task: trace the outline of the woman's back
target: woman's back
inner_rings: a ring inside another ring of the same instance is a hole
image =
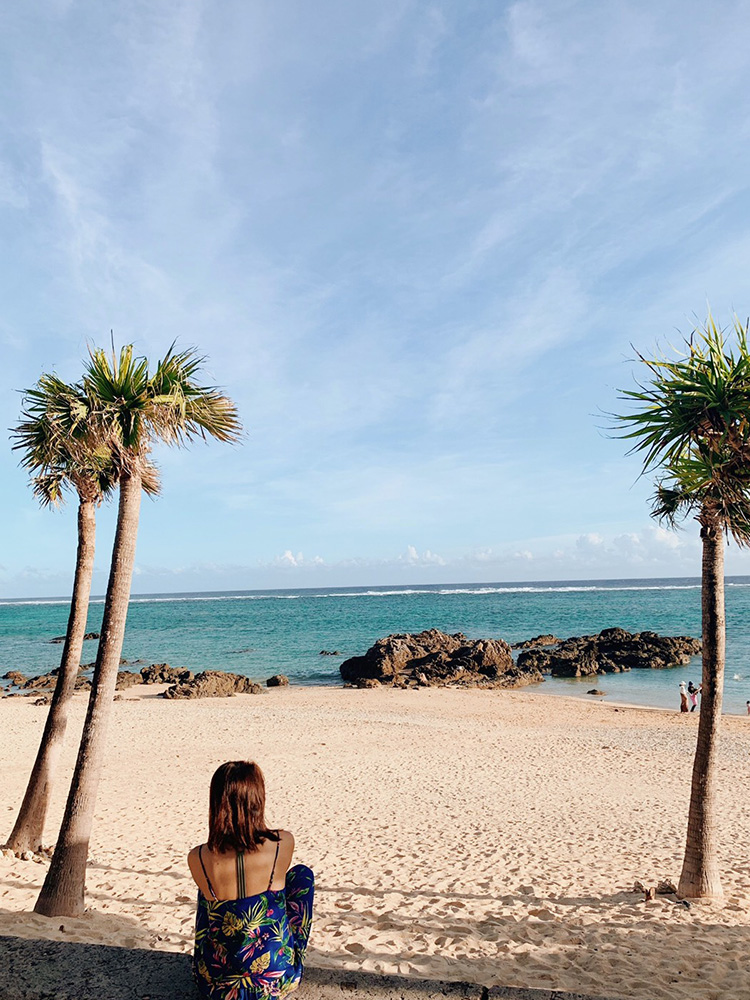
[[[261,770],[250,762],[230,762],[219,768],[212,780],[208,843],[192,849],[187,860],[198,889],[194,959],[194,974],[201,995],[212,1000],[277,1000],[298,986],[311,923],[314,886],[313,873],[302,864],[290,868],[295,840],[290,832],[268,830],[263,814],[265,795]]]
[[[206,899],[231,900],[253,895],[269,889],[282,889],[294,850],[294,837],[288,830],[273,831],[278,840],[269,837],[252,852],[238,852],[234,850],[219,852],[209,850],[206,844],[195,848],[188,854],[188,863],[194,879]]]

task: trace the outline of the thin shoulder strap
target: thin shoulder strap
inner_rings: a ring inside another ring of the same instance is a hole
[[[237,852],[236,857],[237,885],[238,900],[246,897],[244,861],[244,852]]]
[[[275,869],[278,857],[280,842],[280,835],[277,830],[278,838],[276,842],[276,850],[273,865],[270,876],[268,886],[268,891],[270,891],[274,879]]]
[[[210,894],[215,901],[217,898],[203,861],[202,858],[202,844],[199,847],[199,860]]]

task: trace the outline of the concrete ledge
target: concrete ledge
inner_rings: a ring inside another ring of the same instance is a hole
[[[187,955],[175,953],[0,936],[0,1000],[197,1000],[198,995],[193,984]],[[512,1000],[607,1000],[557,991],[498,987],[489,989],[471,983],[424,980],[368,973],[308,968],[296,997],[300,1000],[344,1000],[357,997],[372,997],[378,1000]]]

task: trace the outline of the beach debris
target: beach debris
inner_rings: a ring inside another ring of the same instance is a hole
[[[653,886],[646,889],[644,897],[644,902],[648,902],[654,900],[656,896],[656,887]]]
[[[48,706],[51,702],[51,696],[47,695],[44,695],[32,701],[33,706]]]
[[[587,694],[595,696],[604,697],[606,693],[598,688],[587,690]]]
[[[691,909],[691,903],[686,899],[682,899],[680,900],[676,900],[674,905],[687,909]]]
[[[512,644],[511,648],[522,650],[540,647],[553,646],[558,644],[563,641],[557,637],[551,634],[543,634],[532,638]]]
[[[469,639],[461,633],[447,634],[434,628],[415,634],[393,634],[379,640],[363,655],[347,659],[339,666],[343,681],[359,686],[361,681],[374,680],[397,687],[434,686],[449,686],[499,688],[515,687],[541,680],[541,676],[536,669],[520,668],[513,660],[510,646],[501,639]]]
[[[647,890],[643,882],[639,880],[636,880],[631,891],[634,893],[645,894]]]
[[[167,663],[154,663],[149,666],[141,668],[140,673],[144,684],[180,684],[192,682],[194,675],[188,668],[173,668]]]
[[[266,680],[266,687],[272,687],[289,686],[289,678],[282,674],[278,674],[270,677]]]
[[[94,640],[98,640],[100,637],[100,633],[96,632],[91,632],[84,634],[83,641]],[[64,636],[57,636],[47,641],[51,644],[57,644],[65,642],[67,636],[63,635]]]
[[[699,639],[682,636],[661,636],[653,632],[630,633],[620,628],[609,628],[595,635],[572,637],[560,642],[556,648],[549,650],[538,648],[527,649],[518,655],[518,665],[556,676],[576,677],[628,671],[632,669],[661,669],[689,663],[691,658],[701,652],[702,645]]]
[[[212,697],[230,697],[237,693],[258,694],[262,692],[262,687],[245,676],[217,671],[206,671],[198,674],[187,682],[172,685],[161,695],[167,699],[190,699]]]
[[[677,893],[677,888],[669,878],[665,878],[657,883],[656,890],[657,895],[668,895]]]

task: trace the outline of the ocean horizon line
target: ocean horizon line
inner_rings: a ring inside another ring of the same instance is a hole
[[[555,580],[424,583],[404,584],[368,584],[343,586],[243,588],[197,591],[147,591],[131,594],[130,603],[144,603],[178,601],[201,601],[321,598],[409,596],[419,594],[454,595],[483,595],[507,593],[582,592],[586,591],[699,589],[701,585],[701,576],[682,577],[640,577],[561,579]],[[71,596],[56,595],[39,597],[0,597],[0,606],[23,605],[68,604]],[[726,586],[750,587],[750,575],[733,575],[724,577]],[[91,604],[104,603],[105,594],[96,594],[89,599]]]

